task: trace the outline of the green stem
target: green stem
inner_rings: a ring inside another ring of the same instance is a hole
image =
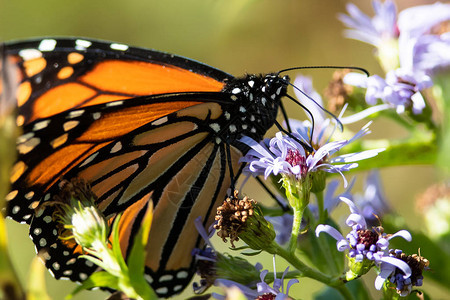
[[[303,213],[303,209],[301,209],[294,207],[294,211],[293,215],[294,217],[291,235],[288,248],[290,253],[293,254],[295,251],[297,247],[297,243],[300,230],[301,222]]]
[[[275,254],[276,254],[282,257],[287,261],[300,272],[302,276],[314,279],[325,284],[330,285],[332,282],[332,278],[329,276],[317,270],[311,268],[301,261],[293,254],[289,251],[283,248],[276,244]]]

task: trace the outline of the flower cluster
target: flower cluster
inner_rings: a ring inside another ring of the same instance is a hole
[[[402,230],[394,234],[385,234],[381,226],[373,228],[368,228],[364,217],[354,203],[347,198],[341,197],[340,200],[349,206],[351,213],[345,223],[353,229],[345,237],[337,230],[331,226],[321,224],[317,226],[316,231],[317,237],[322,232],[326,232],[337,240],[337,247],[338,251],[342,251],[349,250],[350,264],[350,268],[351,272],[347,273],[347,280],[351,280],[366,273],[373,265],[385,262],[385,256],[388,254],[389,240],[395,237],[401,237],[410,242],[412,238],[408,231]],[[390,258],[390,263],[393,263]]]
[[[450,4],[436,3],[432,5],[420,6],[406,9],[397,16],[397,11],[393,1],[382,2],[375,0],[373,3],[375,15],[372,19],[365,15],[354,4],[349,4],[347,8],[350,15],[340,15],[341,21],[351,29],[345,32],[347,36],[373,45],[377,48],[379,61],[387,74],[385,78],[375,75],[368,77],[354,73],[347,74],[344,79],[344,83],[366,89],[366,103],[373,106],[379,98],[399,113],[410,111],[416,115],[421,115],[426,106],[426,102],[423,96],[423,90],[432,86],[432,81],[430,76],[448,69],[450,65],[450,35],[447,24],[450,20]]]
[[[423,282],[423,277],[422,272],[428,268],[429,264],[428,260],[416,254],[411,255],[407,255],[398,249],[391,249],[389,252],[389,256],[381,263],[380,272],[376,280],[375,285],[377,289],[381,289],[385,285],[388,289],[391,284],[400,296],[406,296],[410,294],[414,286],[422,286]],[[403,268],[398,266],[403,265]]]

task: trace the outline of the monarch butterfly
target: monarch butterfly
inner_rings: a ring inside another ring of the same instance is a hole
[[[240,158],[249,149],[238,141],[244,134],[260,141],[266,132],[275,122],[281,99],[286,93],[289,78],[276,74],[252,75],[236,78],[224,72],[189,59],[161,52],[132,47],[122,44],[74,38],[56,39],[44,39],[7,43],[3,45],[2,72],[3,87],[16,85],[17,124],[23,128],[23,134],[17,139],[18,160],[13,166],[10,179],[12,188],[7,197],[7,215],[16,221],[29,224],[29,232],[37,250],[42,253],[47,267],[56,278],[68,278],[73,281],[83,281],[97,268],[91,262],[78,257],[82,251],[76,244],[59,239],[56,222],[53,217],[54,207],[42,205],[58,194],[60,181],[80,178],[88,182],[97,197],[96,204],[108,219],[113,220],[119,213],[123,213],[119,227],[122,252],[127,255],[148,203],[152,200],[154,207],[154,216],[147,249],[146,279],[160,296],[169,296],[180,292],[189,282],[193,275],[192,249],[202,245],[193,221],[200,215],[208,227],[214,220],[213,210],[225,198],[228,188],[237,178]]]

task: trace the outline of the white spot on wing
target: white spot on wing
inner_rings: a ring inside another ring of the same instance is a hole
[[[159,282],[170,281],[173,279],[173,275],[167,274],[165,275],[164,275],[159,278]]]
[[[34,133],[32,132],[28,132],[30,133],[27,133],[17,138],[17,143],[23,143],[30,139],[30,138],[34,137]]]
[[[42,51],[52,51],[54,50],[57,43],[57,41],[53,39],[45,39],[41,41],[38,47],[39,50]]]
[[[90,41],[77,39],[75,42],[75,48],[78,50],[84,50],[92,45],[92,43]]]
[[[69,116],[68,114],[67,118],[73,118],[81,116],[85,111],[86,110],[77,110],[69,112]]]
[[[124,101],[113,101],[115,102],[110,102],[105,105],[108,107],[117,106],[122,105]]]
[[[110,152],[111,153],[115,153],[121,150],[122,148],[122,144],[121,142],[117,142],[113,147]]]
[[[239,94],[241,91],[242,90],[238,88],[234,88],[231,92],[233,93],[231,94]]]
[[[217,123],[212,123],[209,125],[215,132],[219,132],[220,130],[220,125]]]
[[[52,264],[53,269],[55,270],[59,270],[60,268],[60,267],[59,263],[55,262]]]
[[[156,292],[157,293],[161,295],[167,294],[168,292],[168,288],[166,287],[163,287],[159,288],[155,290]]]
[[[149,284],[153,283],[154,280],[153,279],[149,274],[145,274],[144,276],[146,280]]]
[[[20,211],[20,207],[18,206],[14,206],[12,210],[13,215],[14,214],[16,214]]]
[[[24,49],[19,51],[19,56],[21,56],[25,61],[35,59],[42,57],[42,52],[36,49]]]
[[[179,271],[176,275],[177,278],[183,279],[188,277],[188,275],[189,275],[187,271]]]
[[[46,128],[50,122],[50,120],[43,120],[45,121],[41,121],[37,123],[36,122],[33,128],[33,131],[36,131]]]
[[[93,154],[86,159],[86,160],[79,166],[82,167],[88,164],[93,161],[98,154],[98,152],[97,152]]]
[[[182,289],[184,287],[181,285],[177,285],[172,289],[176,292]]]
[[[24,142],[17,146],[17,151],[18,149],[19,153],[24,154],[28,153],[34,149],[40,143],[40,139],[36,137],[34,137]]]
[[[159,119],[158,119],[151,123],[153,125],[160,125],[166,123],[168,121],[168,117],[166,116],[167,117],[163,117]]]
[[[46,246],[47,244],[47,242],[45,238],[41,238],[39,241],[39,245],[42,247]]]
[[[110,45],[110,48],[114,50],[125,51],[130,47],[128,45],[122,44],[121,44],[114,43]]]
[[[232,133],[236,132],[237,129],[235,125],[233,124],[232,123],[229,127],[230,132]]]

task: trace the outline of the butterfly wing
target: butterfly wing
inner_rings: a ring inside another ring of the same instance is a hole
[[[86,260],[76,259],[81,250],[75,244],[59,240],[52,206],[41,206],[44,201],[52,200],[59,190],[58,183],[63,179],[81,178],[89,182],[98,198],[98,206],[111,220],[121,211],[120,236],[123,253],[127,253],[148,202],[153,201],[155,215],[148,247],[149,254],[146,266],[147,278],[161,295],[170,295],[182,289],[192,277],[192,248],[201,245],[192,221],[198,216],[203,216],[206,224],[210,224],[213,217],[211,213],[217,200],[221,201],[231,181],[227,161],[237,168],[240,151],[232,146],[231,157],[227,157],[224,144],[214,142],[214,132],[208,124],[222,117],[224,96],[220,91],[231,76],[213,68],[179,57],[159,52],[128,47],[123,45],[76,39],[53,40],[46,39],[5,45],[5,62],[15,67],[13,74],[8,74],[8,80],[18,84],[16,96],[18,109],[17,124],[23,125],[24,133],[18,140],[19,159],[13,168],[11,176],[12,189],[8,196],[8,215],[17,221],[31,223],[30,234],[38,250],[42,252],[47,266],[57,278],[66,277],[76,281],[83,280],[96,268]]]
[[[228,159],[236,169],[241,152],[232,146],[232,157],[227,157],[224,144],[211,142],[213,133],[204,123],[205,119],[212,117],[211,112],[215,104],[205,103],[178,111],[121,136],[88,156],[64,173],[63,178],[69,180],[73,178],[81,178],[91,183],[92,191],[98,196],[97,205],[109,219],[114,219],[118,212],[123,212],[119,228],[122,251],[127,254],[139,226],[149,200],[154,202],[154,217],[149,239],[146,266],[147,279],[160,295],[169,295],[181,290],[190,281],[192,274],[192,261],[191,250],[201,245],[194,224],[195,217],[202,216],[206,225],[211,224],[214,216],[214,209],[223,198],[230,183]],[[87,261],[80,259],[74,260],[82,250],[74,243],[60,240],[57,236],[57,225],[52,216],[55,209],[51,206],[43,206],[33,218],[30,229],[30,235],[39,250],[43,250],[47,266],[57,278],[66,277],[76,281],[84,280],[95,267]],[[58,180],[45,191],[43,198],[51,200],[59,191]],[[87,108],[86,117],[93,114],[93,110],[101,107],[95,106]],[[61,115],[52,118],[52,122],[56,120]],[[111,107],[103,106],[109,111]]]

